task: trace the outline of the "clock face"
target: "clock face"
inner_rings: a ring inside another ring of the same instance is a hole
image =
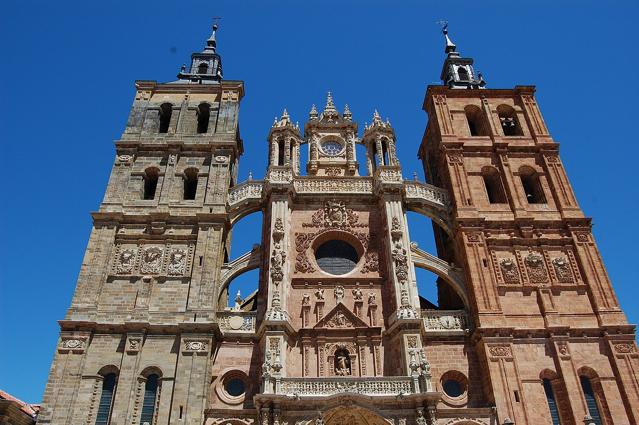
[[[343,147],[339,142],[331,140],[327,141],[326,141],[321,144],[321,148],[324,154],[331,156],[335,156],[337,155],[342,151]]]

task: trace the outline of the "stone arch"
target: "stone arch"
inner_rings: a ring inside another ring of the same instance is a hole
[[[469,308],[469,302],[465,283],[462,270],[458,267],[452,266],[445,261],[429,253],[418,248],[416,244],[412,243],[411,248],[412,259],[415,267],[422,268],[431,272],[442,278],[448,284],[452,287],[456,294],[460,297],[467,309]]]
[[[258,181],[248,180],[229,189],[227,204],[227,211],[229,215],[229,220],[231,227],[246,216],[254,213],[263,211],[263,202],[262,198],[263,186],[263,181]]]
[[[379,413],[371,409],[353,403],[353,404],[347,407],[345,406],[340,406],[334,407],[324,412],[322,416],[324,420],[325,425],[388,425],[390,422]],[[311,421],[309,425],[313,425],[313,421]]]
[[[248,420],[240,418],[216,418],[210,421],[206,420],[206,425],[251,425],[255,424],[253,420]]]
[[[472,419],[465,418],[463,419],[452,419],[449,421],[444,424],[446,425],[486,425],[486,423],[481,421],[479,421]]]
[[[221,274],[218,283],[218,289],[219,297],[221,297],[225,288],[227,288],[234,279],[244,273],[259,268],[262,262],[262,250],[260,245],[255,245],[252,250],[245,253],[241,256],[230,262],[223,264],[221,270]]]

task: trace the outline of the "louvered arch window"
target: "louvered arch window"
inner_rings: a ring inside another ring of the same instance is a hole
[[[552,385],[549,379],[543,379],[543,385],[548,405],[551,416],[552,424],[555,425],[561,425],[558,408],[557,402],[554,393]]]
[[[102,388],[95,425],[108,425],[112,408],[116,385],[117,385],[117,375],[114,373],[110,373],[104,376],[102,384]]]
[[[581,385],[585,398],[589,414],[592,419],[591,423],[598,425],[602,425],[601,417],[597,403],[596,397],[593,389],[591,381],[588,377],[584,376],[580,376]]]
[[[153,425],[155,416],[155,412],[159,385],[159,376],[156,374],[152,374],[147,377],[145,385],[143,403],[140,422],[141,425]]]

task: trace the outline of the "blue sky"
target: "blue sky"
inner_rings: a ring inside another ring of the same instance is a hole
[[[247,150],[239,168],[242,181],[252,169],[254,177],[262,177],[265,167],[266,137],[274,116],[287,107],[294,120],[304,121],[312,103],[324,105],[326,91],[331,89],[339,109],[348,103],[356,121],[369,122],[375,107],[392,121],[397,133],[399,153],[405,176],[422,175],[416,154],[427,120],[421,108],[426,85],[437,83],[444,57],[442,40],[436,20],[449,19],[451,36],[464,56],[473,56],[491,88],[509,88],[519,84],[537,85],[539,106],[556,141],[561,142],[561,155],[583,211],[594,218],[594,232],[618,297],[631,322],[639,322],[636,256],[638,191],[636,160],[639,156],[636,103],[639,98],[636,45],[639,2],[543,1],[428,2],[424,1],[328,1],[316,2],[230,1],[172,2],[164,1],[42,2],[5,0],[0,17],[0,38],[2,45],[0,128],[3,158],[0,177],[3,205],[0,209],[0,387],[29,402],[40,402],[58,335],[57,320],[62,319],[70,303],[91,226],[89,212],[99,208],[114,156],[113,141],[121,134],[133,99],[135,79],[172,80],[191,52],[201,50],[209,34],[211,17],[222,16],[217,47],[223,58],[225,78],[245,81],[246,95],[241,108],[241,133]],[[258,239],[254,230],[260,218],[247,218],[234,233],[233,258],[250,248]],[[433,250],[428,223],[411,215],[412,235],[425,248]]]

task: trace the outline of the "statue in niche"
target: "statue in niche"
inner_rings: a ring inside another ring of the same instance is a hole
[[[344,376],[351,375],[350,361],[350,357],[348,351],[344,349],[340,349],[335,352],[335,363],[334,367],[335,371],[335,375],[340,376]]]

